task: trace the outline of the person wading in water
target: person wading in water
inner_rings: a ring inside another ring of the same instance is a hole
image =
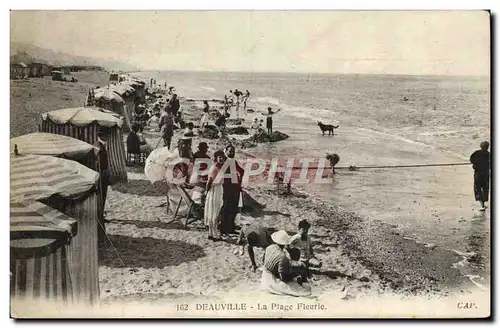
[[[486,207],[484,203],[488,201],[489,191],[490,169],[490,154],[488,150],[489,148],[489,142],[485,141],[480,143],[480,150],[475,151],[470,157],[470,161],[473,165],[474,173],[474,188],[475,200],[480,202],[481,206],[480,211],[485,211]]]
[[[266,113],[262,113],[262,115],[266,116],[266,123],[267,133],[270,135],[272,135],[273,129],[273,121],[272,116],[280,111],[281,109],[276,110],[278,111],[273,112],[271,107],[268,107],[268,112]]]

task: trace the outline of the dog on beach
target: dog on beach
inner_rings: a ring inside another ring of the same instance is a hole
[[[322,132],[323,136],[325,135],[325,131],[326,132],[330,133],[327,135],[334,135],[334,129],[338,128],[340,126],[336,125],[338,126],[323,124],[322,122],[318,122],[318,126],[319,126]]]
[[[331,166],[333,173],[334,175],[335,173],[335,166],[340,160],[340,158],[338,154],[333,154],[327,153],[326,156],[326,158],[329,162]]]

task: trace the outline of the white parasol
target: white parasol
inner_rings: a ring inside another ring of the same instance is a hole
[[[180,184],[185,180],[185,176],[181,169],[181,165],[177,165],[184,159],[181,158],[177,149],[170,152],[166,146],[152,151],[146,160],[144,171],[145,175],[151,182],[154,186],[161,183],[171,184]]]
[[[156,189],[163,193],[167,198],[167,211],[170,211],[170,202],[169,193],[173,185],[178,185],[184,183],[187,178],[181,169],[181,165],[177,165],[182,160],[177,149],[170,152],[166,146],[152,151],[146,160],[145,165],[144,172],[146,176]]]

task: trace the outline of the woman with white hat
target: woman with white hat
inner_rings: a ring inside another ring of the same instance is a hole
[[[264,268],[261,280],[261,286],[263,290],[273,294],[297,296],[309,296],[311,293],[310,285],[306,284],[300,285],[297,281],[293,279],[293,274],[291,268],[290,261],[283,249],[290,244],[290,236],[283,229],[272,234],[271,238],[275,244],[271,245],[266,248],[264,262]]]

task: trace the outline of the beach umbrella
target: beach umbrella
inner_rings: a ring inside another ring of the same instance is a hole
[[[144,171],[145,174],[155,188],[166,196],[167,212],[170,210],[170,192],[173,187],[181,185],[186,181],[186,174],[189,174],[190,169],[192,169],[192,165],[188,165],[187,171],[179,162],[181,158],[177,148],[170,152],[167,147],[157,149],[153,150],[146,160]],[[172,174],[167,174],[168,170],[171,170]]]
[[[178,185],[184,183],[186,179],[186,173],[189,175],[190,170],[192,169],[192,165],[188,164],[187,172],[184,166],[179,162],[184,159],[179,156],[178,148],[170,152],[166,146],[158,149],[153,150],[146,160],[144,172],[149,181],[158,189],[163,192],[168,193],[172,185]],[[169,169],[172,174],[167,174]]]
[[[36,132],[10,139],[10,149],[13,154],[16,148],[20,155],[30,154],[35,155],[44,155],[71,158],[82,157],[87,155],[92,152],[97,155],[99,149],[92,145],[77,139],[66,136],[50,133]]]
[[[29,202],[10,202],[10,247],[11,297],[16,298],[20,297],[52,299],[65,301],[73,299],[74,282],[75,278],[71,273],[71,258],[68,253],[72,237],[77,234],[77,221],[54,209],[39,202],[27,201]]]
[[[176,183],[176,179],[182,178],[181,174],[180,165],[177,165],[182,159],[179,154],[178,149],[171,151],[166,147],[162,147],[152,151],[146,160],[144,172],[147,178],[153,183],[163,181],[169,183]],[[170,178],[167,174],[167,170],[172,170],[173,174]]]

